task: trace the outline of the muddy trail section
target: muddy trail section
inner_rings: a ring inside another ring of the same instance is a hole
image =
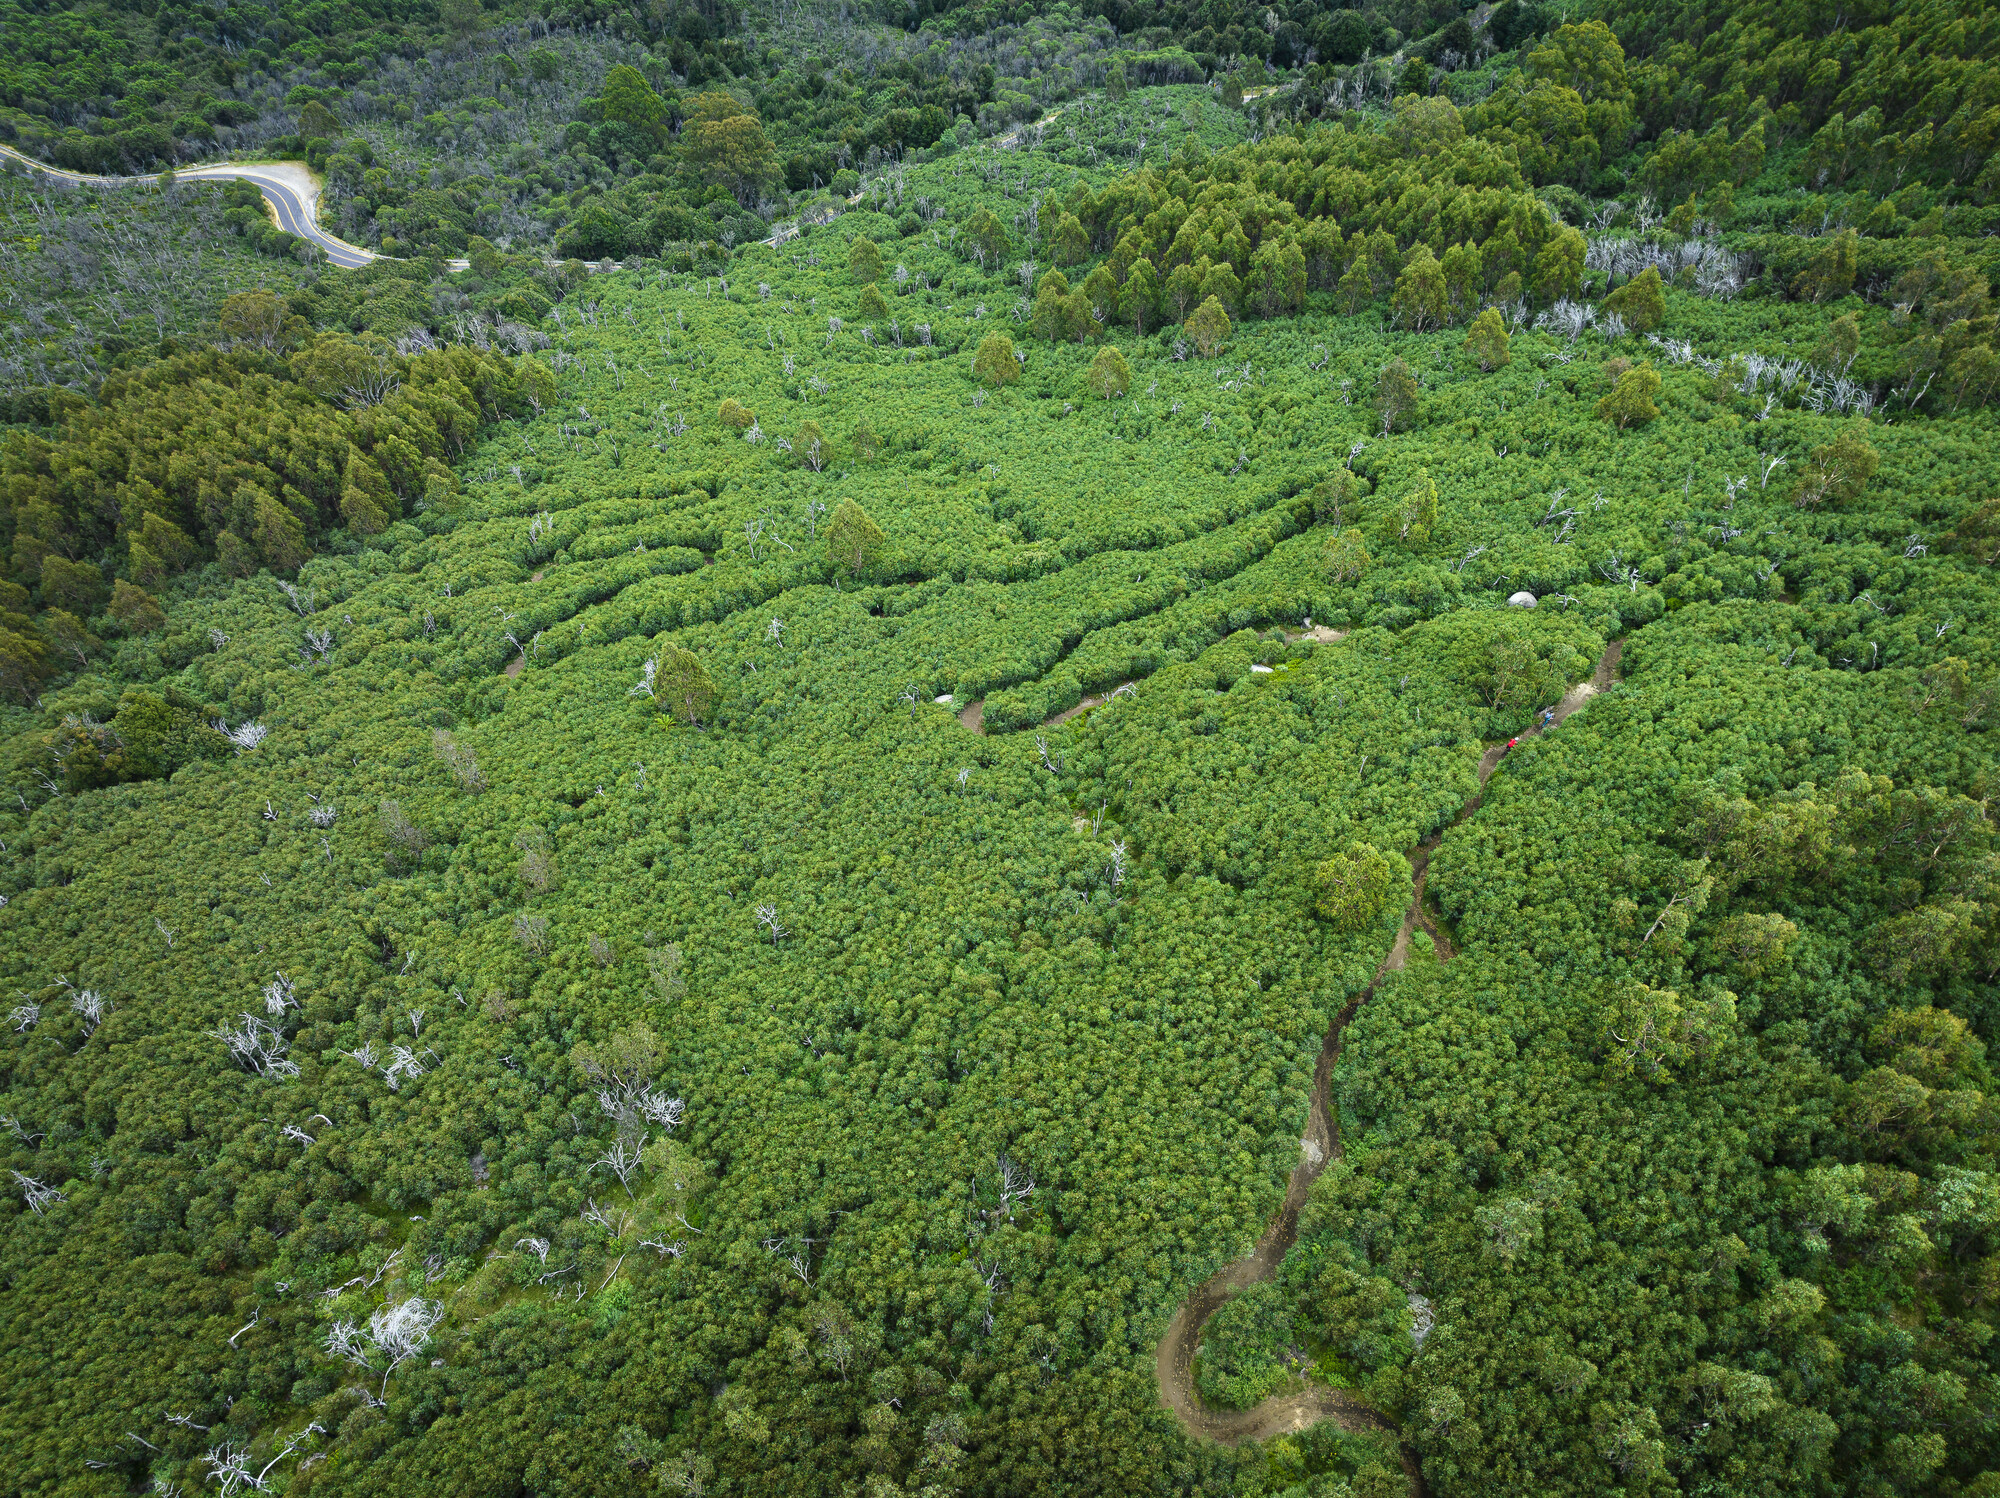
[[[1407,853],[1414,878],[1413,896],[1391,949],[1369,983],[1330,1022],[1317,1063],[1300,1160],[1289,1177],[1283,1201],[1249,1256],[1225,1266],[1190,1295],[1174,1314],[1155,1356],[1161,1400],[1190,1435],[1232,1445],[1247,1440],[1268,1441],[1330,1418],[1345,1430],[1396,1433],[1396,1425],[1352,1392],[1318,1385],[1273,1397],[1244,1412],[1205,1407],[1194,1385],[1194,1362],[1208,1318],[1238,1291],[1272,1277],[1297,1239],[1300,1216],[1314,1181],[1343,1152],[1331,1105],[1331,1081],[1344,1028],[1386,974],[1404,968],[1414,930],[1421,927],[1435,940],[1440,961],[1449,962],[1456,952],[1425,908],[1428,860],[1444,834],[1438,832]],[[1612,641],[1600,659],[1591,678],[1570,688],[1548,717],[1520,737],[1533,737],[1556,725],[1617,681],[1622,641]],[[1478,764],[1478,788],[1452,825],[1471,815],[1481,803],[1486,782],[1507,751],[1505,742],[1488,748]],[[1405,1446],[1401,1458],[1417,1494],[1425,1491],[1415,1454]]]

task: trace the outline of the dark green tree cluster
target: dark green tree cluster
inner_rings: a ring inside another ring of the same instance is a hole
[[[211,559],[227,574],[293,573],[336,526],[361,537],[378,533],[404,515],[453,505],[458,485],[448,461],[463,453],[484,423],[526,408],[541,382],[554,392],[546,371],[456,347],[407,358],[339,334],[319,334],[287,357],[279,346],[300,340],[301,325],[271,293],[242,293],[224,307],[223,327],[237,335],[235,348],[178,355],[107,379],[97,404],[72,402],[49,437],[18,430],[0,448],[0,530],[24,609],[31,589],[58,646],[86,638],[77,621],[107,614],[123,627],[141,633],[164,621],[149,592]],[[54,665],[27,633],[11,631],[6,670],[10,687],[24,692]]]
[[[1993,171],[1996,98],[1990,8],[1932,4],[1898,7],[1876,4],[1837,17],[1778,4],[1719,7],[1691,0],[1666,7],[1613,5],[1600,12],[1631,55],[1630,80],[1640,125],[1659,140],[1654,159],[1670,154],[1675,188],[1698,189],[1735,174],[1741,180],[1745,138],[1754,132],[1758,151],[1789,137],[1808,146],[1799,164],[1808,185],[1855,176],[1884,193],[1913,182],[1971,190],[1987,201],[2000,181]]]
[[[1165,174],[1147,168],[1094,193],[1079,183],[1053,218],[1053,258],[1070,266],[1102,256],[1075,290],[1062,271],[1049,271],[1039,282],[1031,327],[1042,338],[1083,338],[1121,320],[1141,333],[1157,322],[1183,323],[1212,297],[1226,315],[1278,316],[1298,312],[1310,290],[1329,291],[1347,312],[1387,297],[1394,316],[1416,330],[1471,319],[1484,303],[1532,296],[1544,302],[1576,293],[1584,271],[1584,236],[1554,217],[1534,198],[1512,158],[1469,136],[1450,101],[1401,98],[1388,130],[1335,128],[1243,147]]]

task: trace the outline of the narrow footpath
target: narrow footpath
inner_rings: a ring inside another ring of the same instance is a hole
[[[1246,1411],[1213,1410],[1203,1404],[1194,1386],[1194,1361],[1208,1318],[1238,1291],[1272,1277],[1297,1238],[1299,1218],[1312,1185],[1329,1163],[1342,1157],[1342,1148],[1330,1101],[1331,1081],[1345,1026],[1388,973],[1403,970],[1414,929],[1421,925],[1435,940],[1440,961],[1448,962],[1456,953],[1424,909],[1429,857],[1443,836],[1440,831],[1407,853],[1414,877],[1413,896],[1394,943],[1370,983],[1334,1017],[1326,1033],[1316,1068],[1300,1161],[1290,1175],[1283,1201],[1250,1255],[1223,1268],[1193,1292],[1172,1317],[1155,1357],[1161,1400],[1190,1435],[1233,1445],[1245,1440],[1266,1441],[1329,1419],[1348,1431],[1397,1431],[1392,1422],[1348,1390],[1319,1385],[1271,1398]],[[1572,687],[1555,707],[1552,727],[1617,681],[1623,641],[1612,641],[1605,650],[1589,680]],[[1488,748],[1478,765],[1478,789],[1455,820],[1461,821],[1479,808],[1485,784],[1507,750],[1505,742]],[[1417,1459],[1407,1446],[1402,1449],[1403,1464],[1419,1496],[1425,1492]],[[1521,736],[1530,738],[1543,732],[1539,725]]]

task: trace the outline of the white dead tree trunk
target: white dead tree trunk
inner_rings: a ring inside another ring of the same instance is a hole
[[[365,1325],[342,1319],[328,1333],[326,1352],[373,1374],[379,1365],[383,1380],[372,1401],[379,1404],[385,1400],[387,1382],[395,1370],[427,1347],[433,1332],[444,1316],[444,1304],[415,1296],[401,1302],[376,1308]]]

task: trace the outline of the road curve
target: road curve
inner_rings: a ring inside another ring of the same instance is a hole
[[[1392,1421],[1347,1390],[1318,1385],[1268,1399],[1247,1411],[1216,1410],[1204,1405],[1194,1385],[1194,1362],[1208,1318],[1239,1290],[1272,1277],[1297,1239],[1300,1216],[1314,1181],[1343,1152],[1331,1100],[1332,1077],[1344,1028],[1386,974],[1403,969],[1414,932],[1420,927],[1434,938],[1441,962],[1456,954],[1425,908],[1428,861],[1443,834],[1438,832],[1407,854],[1414,878],[1413,896],[1393,945],[1371,981],[1329,1024],[1316,1067],[1300,1161],[1290,1175],[1282,1204],[1249,1256],[1228,1264],[1199,1287],[1177,1309],[1156,1352],[1156,1376],[1161,1400],[1188,1434],[1233,1446],[1245,1440],[1266,1441],[1329,1419],[1348,1431],[1374,1430],[1395,1435]],[[1609,643],[1589,681],[1573,686],[1553,709],[1552,727],[1617,681],[1623,641]],[[1478,809],[1486,782],[1507,750],[1502,743],[1487,750],[1479,763],[1476,789],[1460,818]],[[1415,1494],[1426,1493],[1415,1453],[1404,1446],[1401,1460]],[[1538,736],[1544,729],[1537,724],[1520,737]]]
[[[383,256],[330,235],[318,225],[317,214],[320,184],[302,162],[275,162],[244,165],[222,164],[189,167],[175,171],[176,180],[245,180],[256,186],[270,205],[280,228],[316,245],[332,264],[346,268],[360,268]],[[77,173],[48,166],[1,144],[0,157],[47,176],[83,185],[119,187],[157,183],[159,174],[112,176]]]

